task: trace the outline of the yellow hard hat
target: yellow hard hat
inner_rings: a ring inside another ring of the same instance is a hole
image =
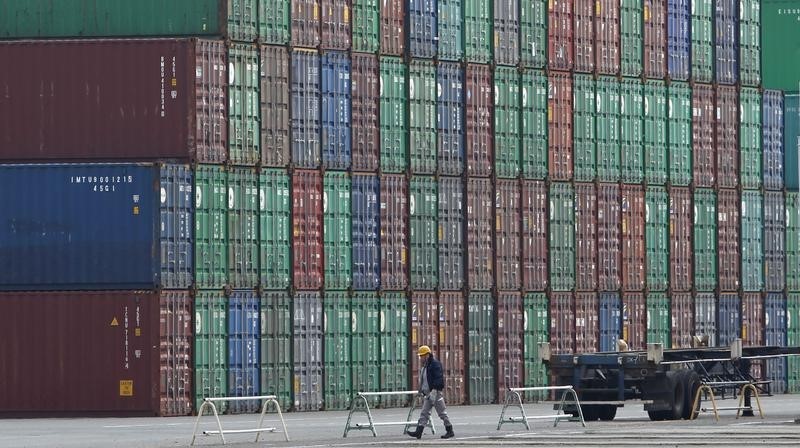
[[[430,348],[426,345],[423,345],[419,347],[418,352],[418,356],[421,356],[426,355],[431,353],[431,352]]]

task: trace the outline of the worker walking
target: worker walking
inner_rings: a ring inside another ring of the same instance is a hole
[[[418,354],[420,358],[420,385],[419,392],[424,395],[423,405],[416,430],[408,433],[412,437],[421,438],[423,431],[429,420],[432,408],[436,409],[437,413],[445,425],[446,433],[440,438],[447,439],[454,437],[453,429],[447,413],[443,395],[444,383],[444,377],[441,363],[435,359],[430,349],[427,345],[421,345],[418,350]]]

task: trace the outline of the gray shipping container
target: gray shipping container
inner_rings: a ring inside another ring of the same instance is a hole
[[[496,202],[495,235],[497,287],[502,290],[517,290],[521,288],[520,227],[520,184],[518,180],[498,180],[496,182]]]
[[[701,335],[708,336],[708,346],[713,347],[717,346],[717,328],[716,323],[717,319],[716,304],[716,296],[712,293],[698,293],[695,297],[695,335]]]
[[[772,346],[787,346],[787,303],[786,296],[781,293],[767,293],[765,300],[765,344]],[[770,388],[771,393],[781,394],[786,392],[787,384],[787,358],[771,359],[766,361],[766,378],[772,381]]]
[[[520,54],[519,50],[520,10],[518,0],[494,0],[493,19],[494,17],[494,60],[497,65],[517,66]]]
[[[438,229],[439,245],[438,259],[439,267],[439,289],[444,290],[461,290],[464,285],[464,244],[463,183],[461,178],[453,177],[439,177]]]
[[[494,212],[493,190],[491,179],[471,178],[467,180],[467,279],[468,286],[472,291],[490,290],[494,285],[494,256],[492,239],[493,235],[492,228]]]
[[[316,411],[322,409],[322,368],[323,364],[322,349],[323,332],[322,303],[319,292],[298,292],[293,299],[293,307],[294,323],[293,328],[294,340],[293,344],[294,376],[294,411]]]
[[[320,60],[317,52],[304,50],[294,50],[291,57],[291,115],[292,131],[291,135],[292,157],[293,166],[305,168],[319,168],[321,160],[321,151],[320,140],[321,130],[320,99],[321,95]]]
[[[261,46],[260,71],[261,141],[262,162],[265,166],[284,167],[289,164],[289,153],[290,139],[289,134],[290,122],[289,109],[290,99],[289,60],[288,53],[284,46]]]
[[[737,338],[741,337],[741,302],[738,294],[721,294],[719,299],[718,308],[718,321],[717,325],[718,335],[717,339],[720,347],[728,347]]]

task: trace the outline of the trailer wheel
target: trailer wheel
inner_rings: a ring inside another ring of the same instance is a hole
[[[687,420],[691,418],[693,402],[694,402],[695,396],[701,384],[700,376],[694,370],[686,370],[683,377],[685,382],[685,398],[684,403],[683,418]],[[699,411],[701,403],[698,402],[694,412]]]
[[[665,413],[668,420],[679,420],[683,417],[684,411],[684,405],[686,393],[686,385],[685,380],[686,378],[682,371],[677,372],[669,372],[667,376],[671,384],[672,395],[671,404],[671,409]]]
[[[617,411],[617,406],[605,405],[600,407],[599,414],[599,419],[602,421],[611,421],[615,418]]]
[[[662,421],[666,419],[666,412],[661,410],[657,411],[652,411],[648,410],[648,415],[651,421]]]
[[[582,413],[583,413],[583,417],[585,421],[597,421],[600,417],[600,413],[599,406],[595,405],[586,405],[581,407]],[[574,415],[577,417],[577,413]]]

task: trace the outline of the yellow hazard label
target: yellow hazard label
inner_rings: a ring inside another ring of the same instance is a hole
[[[500,231],[501,229],[502,231],[502,220],[500,215],[496,216],[496,230]]]
[[[549,10],[552,11],[554,7],[554,0],[549,0]]]
[[[553,107],[552,105],[548,105],[548,122],[552,122],[553,120]]]
[[[627,325],[625,325],[624,327],[623,325],[623,330],[622,339],[626,341],[628,340],[628,333],[629,329]]]
[[[139,213],[139,206],[134,206],[133,209],[133,215],[138,215]]]
[[[343,16],[344,20],[345,23],[349,23],[349,16],[350,14],[349,7],[345,6],[344,11],[342,12],[344,12]]]
[[[116,317],[114,317],[111,322],[110,325],[111,326],[119,326],[119,324]]]
[[[742,326],[742,339],[745,340],[747,339],[747,324],[746,324]]]
[[[601,2],[602,1],[598,0],[596,2],[596,14],[599,16],[601,13]]]
[[[651,12],[649,6],[646,5],[644,8],[643,17],[644,15],[644,21],[646,22],[650,22],[651,18]]]
[[[137,328],[139,327],[135,328],[135,336],[141,336],[141,328]]]
[[[119,396],[133,396],[133,380],[120,380],[119,385]]]
[[[416,344],[417,342],[417,330],[415,329],[413,330],[412,331],[412,344]]]
[[[172,87],[176,87],[177,85],[177,80],[176,78],[172,78],[171,81],[171,85]]]
[[[440,328],[439,333],[439,343],[442,345],[446,344],[445,343],[445,332],[444,328]]]
[[[300,391],[300,380],[299,376],[295,376],[294,379],[294,391],[295,393],[299,393]]]

